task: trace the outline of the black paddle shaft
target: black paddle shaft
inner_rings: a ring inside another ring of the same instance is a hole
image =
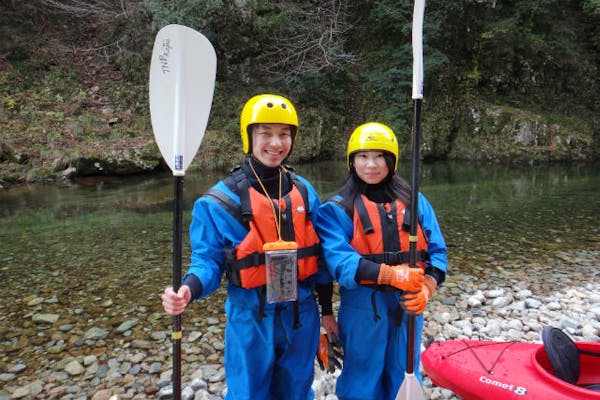
[[[184,176],[174,176],[174,186],[173,247],[173,283],[172,281],[173,290],[177,293],[181,285],[182,275],[182,239],[183,192]],[[172,343],[173,363],[172,367],[173,395],[174,400],[181,400],[181,345],[182,327],[181,314],[172,318]]]
[[[420,124],[422,100],[416,99],[414,105],[414,125],[413,144],[411,186],[410,231],[410,236],[414,239],[417,235],[418,213],[419,169],[419,164],[420,158],[419,154],[420,144]],[[407,323],[408,336],[407,351],[407,373],[412,374],[414,371],[414,356],[415,334],[415,315],[409,312]],[[409,266],[412,268],[417,267],[417,240],[411,239],[409,246]]]

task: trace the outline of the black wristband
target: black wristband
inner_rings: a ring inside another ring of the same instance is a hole
[[[191,294],[190,302],[200,297],[202,293],[203,287],[202,283],[201,282],[195,275],[191,274],[187,274],[184,279],[182,283],[182,285],[186,285],[190,288]]]
[[[361,258],[355,277],[356,282],[360,283],[362,281],[366,281],[377,282],[380,268],[380,264],[374,262],[363,258]]]
[[[431,276],[436,282],[438,287],[439,286],[445,281],[446,276],[445,272],[435,267],[431,266],[427,266],[425,270],[425,274]]]
[[[315,291],[317,292],[319,305],[321,306],[321,315],[325,316],[326,315],[332,315],[333,313],[332,303],[333,287],[333,283],[326,284],[316,284]]]

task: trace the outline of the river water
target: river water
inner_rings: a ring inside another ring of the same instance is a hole
[[[104,298],[126,297],[133,304],[144,298],[153,299],[169,280],[171,265],[173,177],[169,175],[128,178],[87,178],[63,185],[21,186],[0,191],[0,280],[7,285],[0,295],[2,308],[15,302],[14,296],[23,297],[41,290],[58,294],[68,292],[69,302],[87,303],[93,295]],[[509,166],[435,163],[421,165],[420,188],[434,206],[449,247],[449,258],[453,269],[481,266],[490,260],[522,259],[527,260],[558,250],[600,247],[600,164],[582,165]],[[325,162],[297,166],[296,171],[310,180],[324,199],[344,181],[344,162]],[[188,258],[187,228],[194,199],[225,174],[187,171],[184,188],[184,269]],[[410,165],[400,165],[400,171],[409,171]]]
[[[0,364],[24,363],[35,370],[49,363],[48,344],[58,325],[82,335],[91,327],[114,327],[128,318],[136,319],[142,315],[146,326],[132,333],[142,339],[151,331],[170,329],[170,320],[161,313],[160,293],[171,281],[173,177],[169,175],[128,178],[90,177],[61,185],[19,186],[0,191],[0,345]],[[489,266],[501,261],[506,265],[520,265],[564,251],[583,249],[600,250],[600,164],[525,166],[478,165],[463,163],[421,164],[420,188],[434,206],[449,247],[450,271],[467,272],[485,279]],[[345,167],[343,162],[326,162],[297,166],[296,171],[310,180],[324,199],[344,180]],[[188,171],[185,181],[183,263],[185,269],[189,256],[188,227],[193,200],[225,174]],[[222,320],[222,290],[210,300],[215,307],[196,309]],[[53,326],[33,321],[33,313],[53,313],[59,318]],[[408,164],[400,167],[410,177]]]

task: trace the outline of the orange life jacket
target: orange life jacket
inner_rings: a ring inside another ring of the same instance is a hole
[[[296,242],[298,246],[297,254],[298,264],[297,280],[301,281],[316,273],[318,269],[319,240],[311,220],[311,213],[309,208],[306,188],[291,172],[292,184],[291,191],[279,200],[273,200],[268,198],[249,185],[246,178],[241,176],[239,171],[236,178],[241,205],[234,209],[226,207],[233,216],[242,222],[244,214],[248,219],[245,224],[249,230],[245,238],[234,248],[225,251],[225,263],[227,276],[231,283],[244,288],[253,288],[260,287],[266,284],[266,273],[265,258],[263,247],[265,243],[278,241],[279,237],[277,231],[272,205],[274,204],[276,212],[281,208],[281,234],[283,240]]]
[[[401,201],[397,200],[391,203],[382,204],[373,202],[363,195],[359,195],[355,198],[353,215],[354,229],[353,238],[350,244],[363,257],[379,264],[384,263],[391,265],[405,264],[409,262],[409,240],[410,224],[409,211]],[[417,265],[425,270],[425,263],[429,258],[427,251],[428,241],[419,223],[417,229]],[[376,282],[366,281],[361,281],[362,284],[376,284]]]

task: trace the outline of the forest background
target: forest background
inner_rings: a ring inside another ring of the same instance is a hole
[[[265,91],[289,96],[299,112],[300,128],[291,163],[344,158],[347,138],[355,126],[372,119],[390,125],[399,136],[401,157],[410,157],[412,118],[412,65],[411,32],[413,2],[401,0],[291,0],[269,1],[235,0],[38,0],[34,1],[2,0],[0,8],[0,188],[23,182],[53,182],[78,176],[132,174],[164,170],[165,166],[153,138],[148,105],[148,72],[155,33],[169,22],[190,26],[206,35],[216,48],[218,63],[216,88],[207,132],[192,168],[226,170],[242,159],[238,115],[248,97]],[[425,90],[421,154],[424,160],[471,160],[475,162],[507,162],[592,161],[600,159],[600,0],[533,0],[511,1],[481,0],[428,0],[426,4],[424,31]]]

